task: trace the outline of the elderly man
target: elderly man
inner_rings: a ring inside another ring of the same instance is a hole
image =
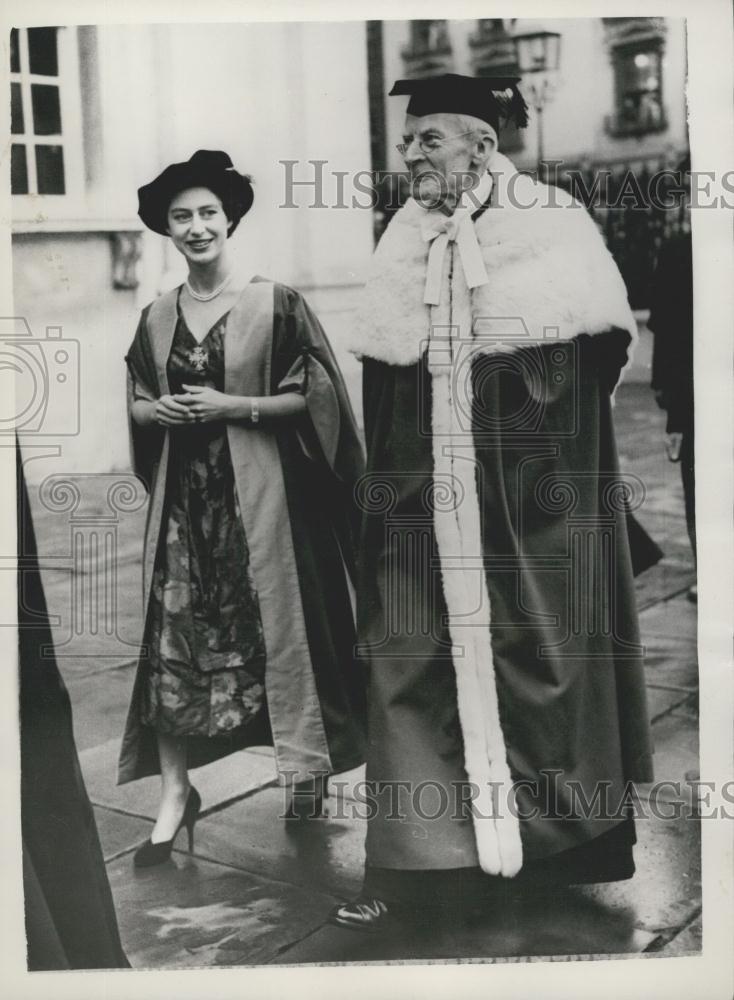
[[[397,82],[390,95],[410,95],[401,152],[411,176],[413,196],[392,220],[375,252],[353,348],[362,359],[368,468],[359,497],[364,511],[358,603],[360,653],[370,665],[367,866],[361,898],[337,907],[331,919],[341,926],[374,930],[391,918],[476,887],[617,880],[632,876],[634,829],[629,810],[629,781],[651,779],[651,751],[625,519],[642,485],[618,474],[609,400],[637,333],[623,282],[590,217],[566,193],[519,174],[496,149],[501,121],[527,124],[527,109],[514,79],[477,79],[451,75]]]

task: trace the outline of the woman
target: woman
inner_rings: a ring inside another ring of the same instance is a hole
[[[246,279],[235,271],[227,242],[254,199],[249,179],[235,171],[226,152],[200,150],[185,163],[175,163],[139,191],[139,216],[150,229],[169,237],[188,265],[188,280],[144,309],[126,362],[134,470],[149,484],[150,496],[143,558],[144,640],[119,763],[119,783],[161,771],[161,807],[150,839],[135,855],[136,866],[148,866],[168,859],[177,831],[186,826],[190,846],[201,802],[187,771],[248,745],[273,745],[279,774],[299,786],[326,774],[355,767],[363,760],[363,683],[353,659],[354,631],[347,576],[352,567],[353,485],[363,468],[363,454],[340,371],[320,325],[298,292],[261,278]]]

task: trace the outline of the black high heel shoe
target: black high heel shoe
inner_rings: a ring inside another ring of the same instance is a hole
[[[170,840],[154,843],[150,839],[136,851],[133,858],[134,866],[139,868],[155,866],[167,861],[170,857],[175,839],[182,828],[186,828],[188,836],[189,853],[193,851],[194,835],[194,828],[201,809],[201,799],[197,790],[191,785],[184,809],[183,815],[173,836]]]

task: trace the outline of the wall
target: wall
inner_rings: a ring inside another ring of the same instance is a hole
[[[313,207],[313,188],[299,188],[293,209],[278,208],[285,200],[285,170],[280,160],[298,160],[294,175],[301,180],[314,177],[308,159],[326,160],[325,173],[370,169],[365,25],[352,23],[110,26],[84,30],[81,47],[89,58],[81,75],[86,113],[87,193],[84,205],[75,209],[77,232],[16,232],[13,242],[15,314],[27,317],[36,337],[43,337],[46,326],[63,326],[63,335],[79,341],[81,364],[81,433],[73,439],[59,438],[63,455],[30,464],[30,479],[58,471],[95,472],[127,467],[123,356],[133,336],[139,310],[161,290],[176,285],[186,275],[180,258],[166,239],[144,231],[137,291],[113,291],[110,238],[104,227],[138,229],[136,189],[171,162],[188,158],[196,148],[226,148],[237,167],[254,176],[256,203],[232,239],[236,259],[241,266],[300,288],[318,309],[339,356],[354,367],[339,344],[372,249],[371,211]],[[334,202],[335,190],[328,184],[325,201]]]
[[[63,449],[60,459],[49,459],[31,464],[29,471],[31,480],[58,471],[91,472],[124,468],[127,464],[127,433],[125,413],[125,370],[123,356],[134,332],[135,314],[134,293],[112,290],[112,259],[109,235],[100,234],[28,235],[15,235],[13,242],[15,315],[26,318],[35,340],[44,341],[47,327],[61,327],[63,339],[78,342],[79,367],[62,386],[51,377],[49,392],[54,395],[46,422],[29,442],[60,444]],[[73,421],[75,407],[79,408],[79,434],[72,436],[55,436],[52,416],[58,405],[63,407],[62,422]]]
[[[604,130],[604,117],[613,111],[613,69],[605,42],[603,24],[600,18],[548,19],[531,24],[561,34],[560,68],[557,76],[555,94],[544,110],[545,155],[547,159],[566,159],[575,161],[584,154],[600,159],[631,157],[666,151],[671,145],[677,150],[687,147],[685,92],[686,68],[686,45],[685,22],[681,19],[666,19],[667,32],[663,71],[663,94],[669,125],[664,132],[640,137],[614,138]],[[409,42],[409,21],[390,21],[384,23],[384,54],[387,91],[395,79],[405,76],[405,68],[400,52]],[[476,21],[449,21],[448,31],[453,53],[452,72],[473,75],[468,37],[476,30]],[[387,98],[386,105],[389,169],[401,170],[403,163],[393,146],[400,141],[406,102],[405,98]],[[524,133],[524,151],[512,156],[518,166],[535,168],[537,146],[537,121],[531,108],[529,125]],[[529,23],[518,18],[514,30],[518,35],[528,28]]]

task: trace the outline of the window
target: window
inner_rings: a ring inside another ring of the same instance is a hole
[[[665,41],[665,24],[660,18],[611,18],[603,19],[614,75],[614,113],[606,118],[606,129],[612,136],[640,135],[663,131],[667,126],[663,97],[663,56]]]
[[[411,22],[411,54],[420,56],[436,52],[449,52],[449,46],[445,21],[437,20],[421,20]]]
[[[452,53],[446,20],[415,20],[410,22],[410,41],[408,46],[401,51],[406,74],[410,76],[437,75],[450,70],[452,65]]]
[[[620,51],[617,56],[616,67],[618,94],[618,127],[626,131],[645,132],[658,130],[663,123],[661,55],[659,51]]]
[[[11,135],[11,193],[23,204],[24,196],[51,196],[56,199],[79,193],[82,180],[79,78],[76,50],[76,28],[34,27],[11,29],[10,38]]]

